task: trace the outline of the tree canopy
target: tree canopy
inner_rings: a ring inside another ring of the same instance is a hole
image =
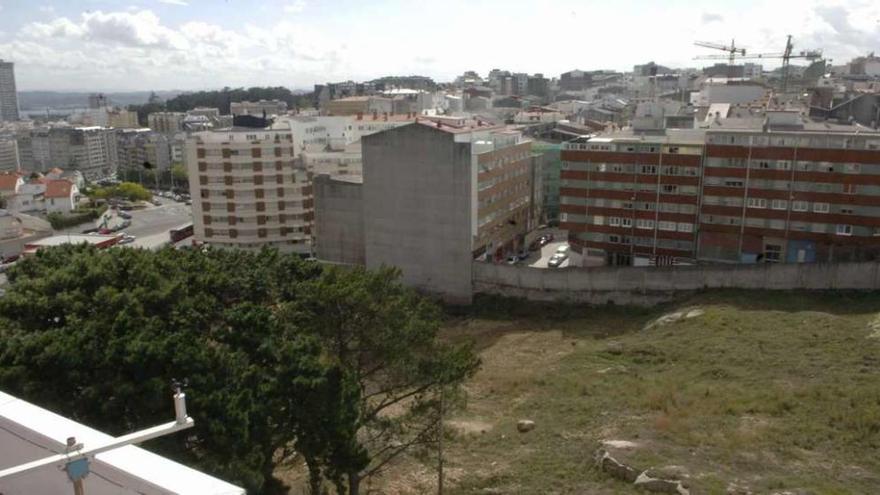
[[[407,447],[428,441],[435,420],[430,410],[438,387],[455,387],[479,365],[470,347],[445,344],[437,340],[438,308],[399,283],[397,271],[329,268],[270,250],[254,253],[226,250],[192,251],[121,249],[98,250],[85,246],[63,246],[40,251],[8,271],[10,287],[0,302],[0,388],[115,435],[167,421],[171,414],[170,383],[172,379],[188,379],[189,411],[197,423],[191,434],[162,437],[145,446],[246,487],[252,493],[281,493],[273,474],[277,461],[295,452],[308,463],[313,489],[319,491],[326,480],[340,491],[356,492],[362,478],[376,473]]]
[[[123,182],[118,185],[96,188],[89,194],[95,198],[106,199],[114,198],[132,201],[150,200],[152,197],[152,193],[141,185],[133,182]]]
[[[147,114],[161,111],[184,112],[197,107],[205,107],[218,108],[221,114],[229,114],[231,102],[267,100],[277,99],[286,102],[290,109],[300,108],[312,106],[312,94],[296,94],[284,87],[268,87],[232,88],[226,87],[219,90],[184,93],[168,100],[163,104],[155,101],[142,105],[131,105],[129,109],[137,112],[141,125],[147,125]]]

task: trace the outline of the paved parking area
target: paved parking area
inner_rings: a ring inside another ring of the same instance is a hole
[[[557,240],[546,245],[540,250],[540,254],[538,256],[538,252],[532,254],[532,256],[526,261],[531,267],[540,268],[548,268],[548,263],[550,259],[559,247],[567,244],[567,241],[559,241]],[[561,264],[559,268],[562,268],[570,266],[580,266],[580,254],[570,251],[569,252],[569,257]]]

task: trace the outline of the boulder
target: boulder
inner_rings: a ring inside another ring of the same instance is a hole
[[[689,490],[683,486],[682,481],[657,478],[651,477],[645,471],[638,475],[634,483],[635,486],[655,493],[664,493],[680,495],[689,495]]]
[[[617,479],[631,483],[635,481],[639,475],[638,471],[632,467],[625,464],[612,457],[607,451],[602,451],[602,454],[599,459],[599,466],[602,471]]]
[[[531,420],[524,419],[517,422],[517,430],[521,433],[525,433],[533,430],[536,426],[535,422]]]

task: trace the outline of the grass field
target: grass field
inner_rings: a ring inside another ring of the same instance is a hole
[[[475,337],[483,358],[483,368],[467,386],[467,405],[448,420],[446,493],[588,493],[593,494],[644,493],[597,470],[593,457],[602,440],[629,440],[637,447],[615,452],[634,466],[688,479],[693,493],[723,493],[738,486],[741,492],[880,493],[880,334],[870,326],[880,312],[880,295],[718,292],[655,309],[554,307],[502,300],[481,300],[471,314],[451,318],[445,333],[449,338]],[[371,486],[382,493],[434,493],[434,471],[412,460],[401,464]],[[667,313],[698,308],[703,314],[643,330],[646,325]],[[538,428],[522,435],[515,430],[518,419],[533,419]]]

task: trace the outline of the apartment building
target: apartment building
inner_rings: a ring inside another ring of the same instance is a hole
[[[21,169],[21,165],[19,155],[18,144],[16,140],[13,136],[0,136],[0,171],[17,171]]]
[[[124,129],[139,128],[138,116],[136,112],[118,108],[108,109],[106,110],[107,114],[107,126],[119,129]]]
[[[725,125],[707,129],[701,206],[699,258],[723,261],[810,262],[880,259],[880,132],[858,126],[810,122],[795,111],[767,112],[763,128],[746,119],[739,121],[728,119]]]
[[[635,135],[631,132],[620,132],[606,137],[578,138],[565,144],[562,152],[562,166],[560,192],[560,226],[570,231],[570,243],[583,249],[586,256],[601,257],[609,264],[624,265],[637,264],[636,259],[696,258],[696,226],[698,222],[699,194],[704,135],[703,131],[668,130],[663,135]]]
[[[310,255],[312,248],[313,199],[310,178],[305,169],[294,165],[293,137],[290,131],[246,128],[234,128],[217,131],[198,132],[187,138],[185,149],[185,158],[193,201],[194,234],[196,240],[220,248],[258,249],[264,246],[275,247],[281,251]]]
[[[286,115],[288,108],[287,102],[279,100],[260,100],[255,102],[248,101],[234,102],[230,102],[230,113],[235,116],[246,115],[250,115],[259,117],[266,116]]]
[[[183,130],[183,124],[186,114],[182,112],[156,112],[148,114],[147,119],[149,128],[157,132],[164,134],[172,135]]]
[[[116,130],[97,126],[81,127],[52,126],[33,129],[30,133],[29,143],[31,147],[30,152],[33,157],[33,166],[38,171],[45,171],[55,167],[77,170],[81,172],[86,179],[92,180],[110,175],[116,172],[118,163]]]
[[[876,259],[880,256],[880,133],[862,127],[805,121],[799,112],[770,111],[760,118],[724,119],[697,130],[668,130],[658,135],[621,132],[602,137],[580,138],[566,143],[562,152],[561,225],[569,230],[572,243],[612,264],[669,263],[686,259],[732,263],[779,262],[813,262]]]
[[[14,72],[14,64],[11,62],[6,62],[0,59],[0,122],[7,121],[15,121],[19,120],[19,112],[15,79]]]
[[[531,141],[524,139],[521,133],[501,126],[463,118],[432,118],[366,136],[362,139],[363,155],[363,181],[361,192],[356,191],[358,186],[342,180],[326,182],[319,190],[321,194],[339,193],[339,197],[320,197],[319,202],[335,210],[320,213],[320,219],[332,219],[335,223],[351,217],[350,211],[362,211],[358,223],[350,225],[317,224],[318,257],[327,261],[348,262],[352,259],[364,259],[367,267],[395,266],[401,269],[404,282],[454,302],[470,302],[472,261],[476,258],[499,260],[522,247],[525,233],[536,223],[532,204],[536,161],[531,151]],[[332,233],[363,231],[361,255],[350,237]],[[345,259],[334,259],[340,253],[346,253]],[[332,245],[343,240],[345,245]]]
[[[117,157],[118,167],[138,170],[149,169],[161,171],[168,170],[171,165],[171,152],[168,138],[164,135],[147,128],[140,129],[122,129],[117,131]]]

